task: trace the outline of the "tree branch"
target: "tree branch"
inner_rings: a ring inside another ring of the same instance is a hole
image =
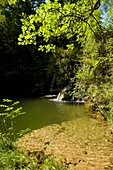
[[[100,6],[101,0],[97,0],[95,4],[91,10],[90,14],[88,15],[91,16],[92,15],[94,11],[98,9]]]

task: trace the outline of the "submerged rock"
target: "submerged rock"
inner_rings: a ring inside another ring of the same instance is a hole
[[[27,134],[23,137],[17,141],[17,145],[24,150],[33,153],[43,153],[44,155],[51,156],[51,155],[55,156],[58,161],[62,160],[62,162],[70,168],[72,167],[73,170],[79,169],[88,170],[94,169],[96,170],[113,169],[113,157],[113,143],[108,141],[107,138],[107,131],[109,131],[105,122],[98,123],[100,122],[96,119],[94,119],[90,118],[88,123],[78,119],[70,121],[64,122],[61,124],[56,124],[47,126],[37,130],[33,130],[31,133]]]

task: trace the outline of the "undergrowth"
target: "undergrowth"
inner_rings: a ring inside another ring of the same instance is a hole
[[[17,148],[16,143],[17,138],[21,137],[24,133],[28,132],[28,128],[24,131],[20,131],[20,133],[16,134],[15,133],[15,118],[20,115],[25,114],[25,112],[22,112],[22,107],[19,107],[19,101],[14,102],[11,100],[7,99],[3,99],[3,101],[1,105],[0,106],[1,111],[0,116],[2,116],[2,119],[0,129],[0,170],[67,170],[67,168],[61,163],[56,162],[55,158],[52,157],[50,158],[44,155],[43,156],[40,161],[39,159],[34,156],[35,157],[30,156],[29,154],[25,153]]]

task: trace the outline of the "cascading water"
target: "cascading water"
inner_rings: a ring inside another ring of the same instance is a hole
[[[67,89],[68,86],[66,86],[58,95],[56,100],[58,101],[62,101],[65,97],[65,93]]]
[[[56,99],[58,101],[62,101],[62,100],[64,97],[64,93],[59,93]]]

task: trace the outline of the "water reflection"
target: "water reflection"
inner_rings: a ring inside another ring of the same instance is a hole
[[[84,105],[80,105],[71,103],[59,102],[50,101],[49,99],[38,99],[34,98],[36,99],[27,99],[21,100],[21,102],[23,109],[26,113],[26,114],[21,116],[17,118],[16,123],[16,125],[17,129],[21,129],[28,128],[35,129],[40,128],[47,125],[54,124],[58,124],[64,122],[62,121],[67,121],[73,119],[83,118],[87,119],[89,118],[87,113],[85,110]]]
[[[33,129],[37,129],[42,127],[45,126],[53,124],[59,124],[65,121],[74,120],[81,119],[78,121],[83,122],[81,121],[86,122],[89,118],[88,114],[85,109],[84,105],[80,104],[75,104],[71,102],[57,102],[53,100],[51,100],[47,98],[46,99],[42,98],[29,98],[25,99],[19,99],[20,103],[20,107],[21,105],[23,107],[23,111],[27,112],[26,113],[25,115],[20,115],[20,116],[16,118],[16,124],[15,122],[16,131],[20,131],[18,130],[29,128],[33,130]],[[1,116],[0,119],[2,119]]]

